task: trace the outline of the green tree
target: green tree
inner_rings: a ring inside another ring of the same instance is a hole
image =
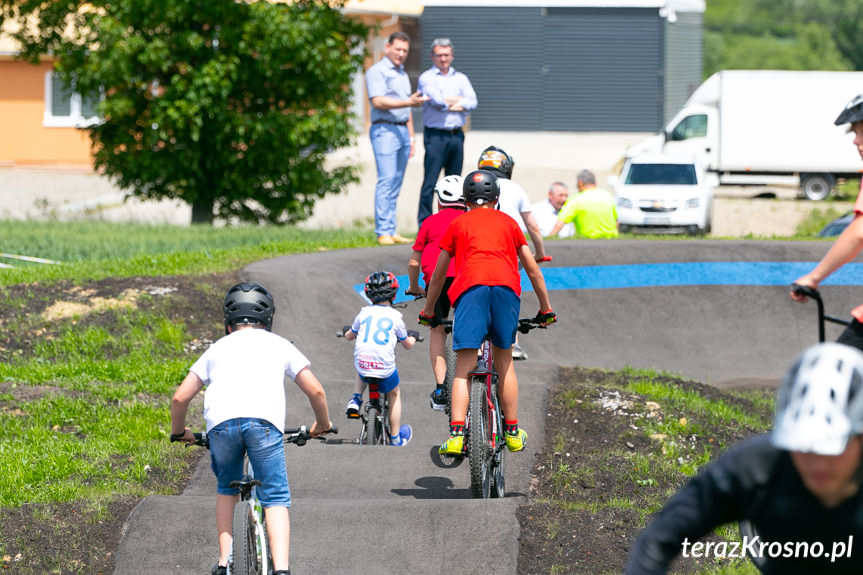
[[[705,16],[705,73],[709,75],[718,70],[731,68],[746,69],[772,68],[781,69],[863,70],[863,0],[707,0]]]
[[[20,22],[38,22],[38,26],[21,26],[16,36],[22,47],[20,56],[34,62],[45,54],[54,54],[57,72],[81,94],[102,95],[98,110],[104,121],[88,129],[92,138],[95,167],[114,179],[120,187],[135,196],[148,199],[177,198],[192,205],[192,222],[212,222],[215,217],[256,222],[289,223],[309,217],[316,199],[338,191],[357,178],[354,167],[325,167],[327,151],[350,144],[355,134],[349,122],[350,80],[363,64],[361,46],[368,31],[364,25],[343,15],[343,1],[278,3],[228,0],[103,0],[48,2],[41,0],[0,0],[3,17]]]

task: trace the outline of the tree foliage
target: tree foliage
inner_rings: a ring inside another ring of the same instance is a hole
[[[704,67],[706,76],[722,69],[782,69],[863,70],[863,0],[707,0],[705,18],[705,58]]]
[[[20,56],[34,62],[46,53],[55,55],[57,72],[83,94],[102,96],[98,110],[104,121],[90,128],[96,168],[115,179],[120,186],[139,198],[178,198],[193,206],[193,221],[212,221],[213,217],[258,222],[294,222],[310,216],[315,200],[356,180],[354,167],[325,168],[326,152],[350,144],[354,135],[349,120],[351,77],[362,68],[362,46],[368,28],[342,14],[343,1],[274,3],[261,1],[211,0],[65,0],[0,0],[3,16],[20,22],[38,22],[38,26],[21,26],[16,36],[22,47]]]

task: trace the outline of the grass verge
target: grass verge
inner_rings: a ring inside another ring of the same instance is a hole
[[[652,514],[696,472],[730,446],[769,428],[772,416],[772,391],[758,390],[731,392],[651,371],[627,369],[615,372],[565,367],[548,397],[546,444],[534,467],[531,502],[517,510],[521,527],[519,573],[534,574],[621,573],[625,565],[629,548]],[[757,570],[745,560],[679,559],[672,565],[672,573],[757,574]],[[711,540],[732,540],[737,537],[736,526],[722,526],[711,536]]]

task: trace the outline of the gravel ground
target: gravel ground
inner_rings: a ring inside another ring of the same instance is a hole
[[[95,174],[87,166],[54,166],[48,167],[0,166],[0,218],[48,218],[69,219],[90,218],[126,222],[185,224],[190,220],[191,208],[179,201],[147,202],[129,199],[108,180]],[[504,145],[516,159],[515,179],[524,187],[533,201],[543,200],[549,183],[556,180],[565,181],[573,189],[576,173],[585,166],[594,170],[600,183],[604,183],[619,163],[626,147],[641,138],[644,134],[591,134],[468,132],[465,142],[465,172],[471,168],[473,160],[488,144]],[[812,209],[824,209],[826,205],[797,198],[796,188],[724,187],[717,191],[714,207],[713,237],[790,236]],[[310,228],[328,228],[356,224],[372,227],[375,177],[374,163],[367,137],[361,137],[354,148],[337,152],[332,158],[333,162],[352,162],[360,166],[361,181],[338,196],[331,196],[318,202],[315,213],[304,225]],[[421,183],[423,150],[421,146],[408,166],[398,208],[399,231],[408,234],[416,233],[415,213]],[[851,202],[833,203],[838,211],[850,210]]]

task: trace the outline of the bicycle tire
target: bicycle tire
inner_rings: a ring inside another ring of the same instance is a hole
[[[383,445],[383,428],[380,416],[380,409],[376,407],[369,407],[367,411],[367,432],[366,443],[369,445]]]
[[[446,413],[449,414],[451,410],[451,402],[453,381],[455,376],[456,366],[456,353],[451,346],[451,342],[448,337],[445,346],[445,355],[446,371],[444,383],[444,389],[446,404]]]
[[[472,495],[476,498],[488,499],[491,494],[491,480],[490,467],[491,451],[489,441],[490,428],[488,418],[489,414],[487,398],[485,377],[476,376],[471,378],[470,385],[470,391],[468,443],[471,489]]]
[[[232,560],[233,564],[232,575],[260,575],[257,553],[257,537],[252,508],[246,501],[241,501],[235,504],[232,523]]]
[[[492,400],[494,407],[494,415],[496,424],[491,432],[496,433],[491,461],[492,474],[491,498],[503,498],[505,495],[505,476],[504,453],[504,434],[503,419],[496,393],[496,385],[493,385],[492,392]]]

